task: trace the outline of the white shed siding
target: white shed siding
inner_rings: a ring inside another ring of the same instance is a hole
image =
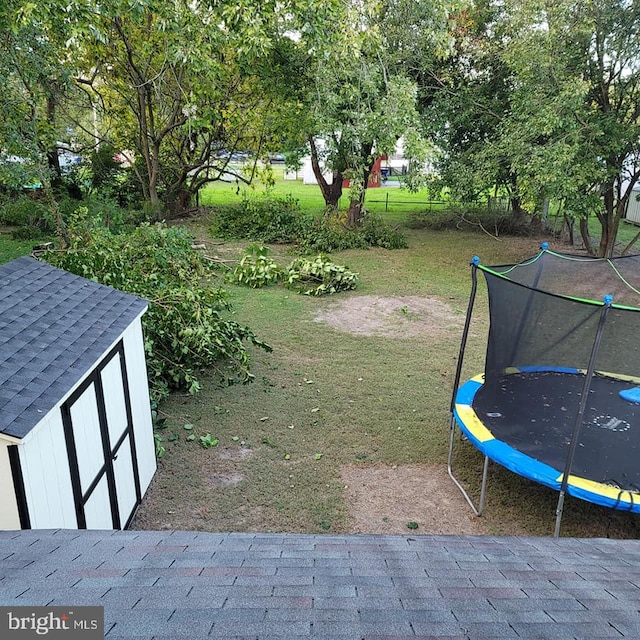
[[[157,469],[153,428],[151,417],[148,384],[141,319],[139,318],[129,326],[123,336],[130,390],[131,407],[133,419],[140,486],[143,496],[147,489]]]
[[[25,492],[30,518],[30,526],[35,529],[66,528],[77,528],[69,468],[62,422],[59,410],[53,410],[40,422],[38,437],[31,438],[23,444],[18,445],[18,449],[24,482]]]
[[[20,524],[19,515],[15,493],[13,489],[13,482],[10,465],[8,451],[8,444],[0,440],[0,487],[4,488],[0,492],[0,529],[12,530],[16,529],[20,529]]]
[[[634,190],[627,204],[626,219],[631,222],[638,224],[640,224],[640,202],[636,199],[640,194],[640,192]]]

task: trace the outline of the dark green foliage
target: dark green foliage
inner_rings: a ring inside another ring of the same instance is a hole
[[[245,199],[236,204],[217,207],[213,214],[211,232],[214,237],[230,239],[247,239],[265,242],[282,243],[294,242],[298,235],[303,216],[298,201],[290,196],[282,198],[265,198]]]
[[[10,197],[0,203],[0,224],[13,227],[12,236],[16,239],[40,239],[57,233],[55,218],[50,208],[43,200],[25,195]],[[93,225],[98,224],[108,227],[115,232],[120,232],[126,229],[133,229],[135,225],[144,220],[144,212],[121,208],[115,200],[99,195],[89,195],[80,201],[69,197],[64,197],[55,203],[64,225],[79,215],[91,220]]]
[[[141,185],[132,166],[124,166],[120,160],[116,160],[117,151],[112,145],[103,144],[91,154],[88,173],[87,177],[91,193],[98,193],[103,197],[115,201],[121,207],[140,206],[143,200]],[[137,164],[138,173],[145,170],[138,159]]]
[[[298,240],[299,248],[305,253],[328,253],[348,249],[364,249],[370,247],[377,247],[389,249],[407,248],[407,240],[403,233],[386,225],[379,217],[368,214],[357,229],[347,229],[340,220],[333,217],[321,217],[306,221]]]
[[[365,240],[360,233],[346,229],[342,222],[333,217],[322,216],[308,220],[301,231],[298,241],[299,249],[304,253],[328,253],[355,248],[363,249],[367,247]]]
[[[362,224],[358,231],[362,234],[368,246],[389,249],[400,249],[408,247],[406,236],[399,230],[389,226],[379,217],[374,215],[368,214]]]
[[[67,222],[79,216],[92,221],[93,225],[105,226],[115,233],[120,233],[127,230],[131,231],[139,224],[147,220],[142,211],[123,208],[114,199],[98,194],[92,194],[79,201],[68,198],[60,200],[58,207],[63,220]]]
[[[472,207],[468,206],[463,208],[458,207],[440,210],[429,211],[412,214],[408,222],[408,226],[415,229],[424,229],[437,230],[469,228],[475,227],[479,229],[481,227],[495,235],[505,234],[520,235],[514,227],[514,222],[509,214],[501,210],[490,209],[485,206]]]
[[[118,184],[118,175],[121,171],[121,163],[115,160],[116,154],[116,150],[111,144],[102,144],[92,152],[90,157],[91,175],[91,187],[102,192],[115,192]]]
[[[321,216],[314,218],[304,216],[297,201],[290,196],[283,198],[269,198],[245,199],[237,204],[216,207],[210,229],[212,236],[228,239],[243,239],[277,243],[296,243],[301,251],[308,254],[327,253],[354,248],[378,247],[392,249],[407,247],[406,237],[399,230],[390,228],[378,217],[367,214],[356,230],[348,229],[341,220],[333,216]]]
[[[74,273],[148,299],[151,305],[143,318],[147,364],[153,399],[163,398],[172,388],[195,393],[199,388],[199,370],[217,367],[222,378],[229,382],[252,380],[245,341],[270,350],[258,340],[250,329],[224,317],[229,308],[226,291],[206,283],[211,274],[207,264],[191,246],[191,237],[182,229],[143,225],[130,234],[118,235],[85,217],[76,217],[69,225],[71,247],[67,252],[47,253],[46,258],[50,263]]]
[[[14,198],[9,198],[0,204],[0,224],[16,227],[12,233],[14,239],[39,239],[55,231],[55,225],[47,207],[43,202],[25,195]]]

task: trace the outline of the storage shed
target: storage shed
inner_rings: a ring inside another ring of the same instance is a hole
[[[636,185],[633,189],[630,197],[627,203],[627,207],[625,217],[628,222],[633,224],[640,225],[640,188]]]
[[[0,529],[77,529],[121,529],[127,527],[156,470],[155,453],[141,321],[148,304],[144,300],[53,267],[27,256],[0,266],[0,487]]]

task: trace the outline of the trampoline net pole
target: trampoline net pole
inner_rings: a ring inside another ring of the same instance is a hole
[[[460,381],[462,370],[465,350],[469,332],[472,314],[477,288],[477,267],[479,260],[475,256],[471,262],[472,270],[472,284],[463,331],[454,380],[452,398],[451,397],[450,411],[452,415],[454,410],[456,397]],[[453,421],[451,426],[454,426]]]
[[[565,495],[566,494],[570,475],[577,447],[585,410],[595,370],[596,363],[608,312],[612,301],[612,296],[605,296],[604,303],[602,309],[591,352],[588,366],[582,391],[579,407],[574,426],[561,484],[560,493],[557,510],[556,523],[554,536],[559,537],[560,526]]]

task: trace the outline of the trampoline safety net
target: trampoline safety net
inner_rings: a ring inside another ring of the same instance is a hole
[[[565,470],[578,479],[568,487],[568,493],[607,506],[640,511],[640,256],[600,259],[551,252],[544,248],[537,256],[514,265],[486,266],[476,263],[473,268],[482,272],[487,282],[490,323],[483,380],[457,391],[456,408],[469,404],[475,413],[473,421],[467,421],[461,408],[454,415],[474,444],[486,454],[519,474],[559,489]]]

